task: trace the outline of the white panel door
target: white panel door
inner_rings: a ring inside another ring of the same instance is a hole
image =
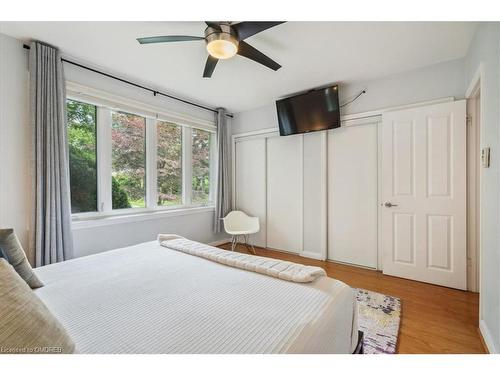
[[[301,256],[324,260],[327,252],[327,162],[327,133],[323,131],[305,134],[303,136],[303,246]]]
[[[349,126],[342,127],[328,132],[328,258],[335,261],[354,264],[377,269],[378,246],[377,223],[378,182],[377,169],[377,139],[378,119],[365,119]]]
[[[385,113],[383,117],[383,123],[381,139],[381,195],[382,201],[380,207],[381,228],[380,232],[383,255],[383,272],[387,274],[460,289],[466,289],[466,122],[465,101],[459,101]]]
[[[303,206],[302,202],[303,192],[302,155],[302,136],[272,137],[267,139],[267,246],[270,248],[283,250],[299,254],[302,250],[303,219]]]
[[[260,232],[251,236],[251,241],[256,245],[262,247],[266,247],[266,138],[258,138],[239,141],[235,144],[235,207],[251,216],[259,217],[260,223]]]

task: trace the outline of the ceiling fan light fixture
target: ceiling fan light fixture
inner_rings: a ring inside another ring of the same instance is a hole
[[[228,59],[236,55],[238,51],[238,40],[232,35],[228,33],[215,33],[207,36],[207,45],[206,47],[209,54],[215,58],[220,59]]]
[[[205,40],[208,54],[203,72],[203,77],[207,79],[211,77],[219,60],[229,59],[233,57],[237,54],[275,71],[281,68],[281,65],[276,62],[249,44],[245,42],[245,39],[285,22],[281,21],[245,21],[236,23],[227,21],[204,21],[206,27],[204,33],[204,37],[199,36],[181,35],[170,35],[139,38],[137,40],[140,44],[181,42],[190,41]]]

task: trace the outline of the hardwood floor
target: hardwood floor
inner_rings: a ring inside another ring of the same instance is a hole
[[[330,277],[340,280],[353,287],[362,288],[381,293],[387,294],[401,298],[402,304],[402,316],[397,351],[401,353],[486,353],[478,332],[479,294],[383,275],[381,272],[331,262],[314,260],[291,254],[260,248],[256,248],[257,255],[292,261],[324,268]],[[246,252],[245,247],[240,245],[237,251]],[[226,244],[219,247],[229,249],[231,244]]]

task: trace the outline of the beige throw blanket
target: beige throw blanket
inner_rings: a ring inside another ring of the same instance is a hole
[[[311,282],[322,276],[326,276],[326,272],[320,267],[309,266],[281,260],[251,255],[234,252],[221,249],[208,245],[189,240],[177,235],[159,234],[158,239],[161,246],[204,258],[210,260],[229,266],[263,274],[284,280],[301,283]]]

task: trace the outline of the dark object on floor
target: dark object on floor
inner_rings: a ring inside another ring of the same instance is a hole
[[[364,354],[363,347],[363,340],[364,334],[362,331],[358,331],[358,342],[353,354]]]

